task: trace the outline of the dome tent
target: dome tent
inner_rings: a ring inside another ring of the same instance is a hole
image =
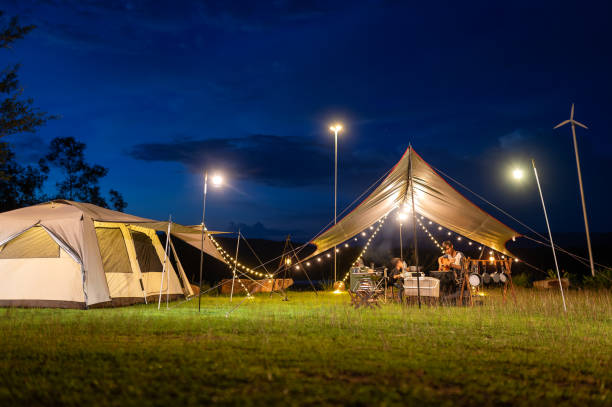
[[[172,245],[169,249],[175,255],[177,270],[168,260],[166,269],[168,273],[162,286],[161,279],[165,252],[155,231],[167,231],[168,222],[160,222],[102,208],[91,204],[60,200],[41,204],[6,212],[0,214],[0,306],[83,308],[94,306],[115,306],[141,303],[158,295],[161,287],[163,294],[176,298],[180,296],[192,296],[193,292]],[[200,249],[200,230],[172,224],[171,234]],[[204,251],[223,262],[221,256],[210,240],[206,239]]]

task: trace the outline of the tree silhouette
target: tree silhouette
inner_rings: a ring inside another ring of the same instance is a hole
[[[41,126],[51,119],[57,118],[56,117],[33,107],[33,98],[22,98],[23,88],[20,86],[17,73],[21,65],[15,64],[6,67],[0,74],[0,94],[4,95],[4,99],[0,100],[0,138],[16,134],[28,132],[33,133]],[[17,17],[13,17],[0,30],[0,49],[11,49],[12,43],[22,38],[36,27],[32,25],[24,26],[20,25]],[[4,13],[0,10],[0,20]]]
[[[46,198],[41,191],[44,182],[47,178],[48,168],[44,165],[23,167],[16,162],[14,152],[10,149],[8,143],[0,143],[0,210],[5,211],[37,203]],[[57,118],[33,107],[33,98],[22,98],[23,90],[18,79],[19,63],[5,67],[0,73],[0,138],[25,132],[33,133],[50,119]],[[3,18],[4,13],[0,11],[0,43],[0,49],[11,49],[14,42],[24,37],[36,27],[32,25],[24,26],[20,25],[17,17],[12,17],[6,24]]]
[[[46,163],[61,170],[64,176],[64,178],[56,183],[58,190],[58,198],[63,198],[90,203],[107,208],[109,207],[106,199],[102,196],[99,185],[99,180],[108,174],[108,169],[99,165],[90,165],[85,162],[84,151],[87,146],[71,137],[53,139],[50,144],[50,152],[45,156]],[[111,202],[116,210],[122,211],[128,206],[119,192],[115,190],[110,190]]]
[[[29,166],[24,167],[15,162],[14,158],[14,154],[5,143],[0,143],[0,163],[0,205],[0,212],[1,212],[35,204],[47,200],[47,198],[42,192],[43,185],[48,176],[49,169],[43,161],[39,162],[39,167]]]

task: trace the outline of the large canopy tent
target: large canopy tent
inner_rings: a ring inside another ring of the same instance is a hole
[[[43,306],[69,308],[82,308],[107,305],[125,305],[142,302],[159,294],[161,288],[163,294],[175,298],[179,296],[192,296],[193,292],[171,241],[169,251],[175,258],[177,271],[170,261],[166,262],[167,277],[161,280],[166,253],[155,231],[168,232],[168,222],[162,222],[113,211],[90,204],[61,200],[50,202],[6,212],[0,214],[0,306]],[[170,224],[170,233],[201,250],[201,229]],[[225,263],[222,256],[209,239],[205,239],[204,252]]]
[[[326,251],[346,241],[372,225],[397,208],[405,208],[412,212],[414,196],[414,210],[417,215],[423,216],[454,232],[511,257],[506,247],[507,241],[519,236],[519,233],[492,217],[463,196],[447,182],[409,146],[399,161],[375,189],[354,209],[334,225],[317,236],[311,242],[317,248],[307,259]]]

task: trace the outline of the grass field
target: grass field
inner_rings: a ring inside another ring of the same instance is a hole
[[[612,295],[608,292],[569,292],[567,315],[563,313],[558,293],[519,290],[517,303],[502,304],[498,293],[492,293],[481,306],[470,308],[446,307],[403,307],[396,304],[385,305],[379,310],[354,310],[348,306],[348,295],[291,293],[289,302],[265,295],[247,301],[226,318],[231,306],[227,297],[203,297],[202,314],[197,314],[197,301],[170,304],[171,309],[158,311],[156,305],[82,311],[42,309],[0,309],[0,405],[150,406],[154,405],[302,405],[612,405]]]

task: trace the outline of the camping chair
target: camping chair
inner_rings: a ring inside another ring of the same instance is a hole
[[[373,308],[380,307],[379,298],[383,293],[383,289],[381,287],[384,280],[380,279],[375,283],[373,278],[367,277],[369,278],[363,278],[354,292],[348,290],[351,298],[351,305],[356,309],[360,307]]]

